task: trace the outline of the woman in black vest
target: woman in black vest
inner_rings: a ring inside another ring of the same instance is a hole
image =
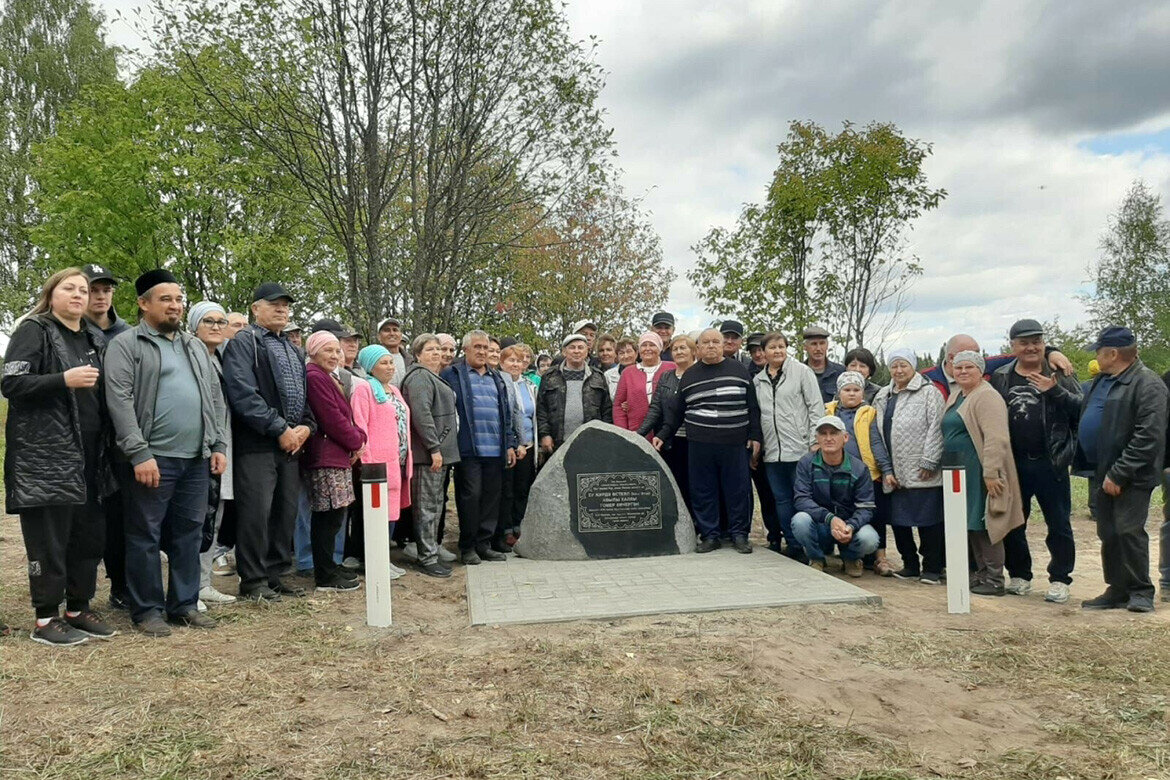
[[[83,643],[91,637],[108,638],[117,633],[89,608],[95,591],[97,566],[104,549],[104,515],[99,504],[111,483],[104,453],[110,427],[100,380],[105,339],[99,330],[83,318],[88,299],[88,278],[77,268],[67,268],[47,279],[35,308],[17,326],[7,349],[0,391],[10,401],[6,427],[5,482],[8,510],[19,514],[29,563],[30,596],[37,615],[31,639],[54,647]],[[64,619],[58,614],[61,601],[67,603]]]

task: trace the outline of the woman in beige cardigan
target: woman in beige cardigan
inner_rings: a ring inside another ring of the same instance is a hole
[[[1003,540],[1008,532],[1024,523],[1021,494],[1010,443],[1006,404],[1001,395],[984,380],[985,363],[982,355],[973,351],[963,351],[954,356],[951,369],[960,391],[950,396],[942,422],[945,461],[960,464],[966,467],[968,536],[978,569],[972,578],[971,594],[1001,597],[1005,592],[1003,572],[1004,560]]]

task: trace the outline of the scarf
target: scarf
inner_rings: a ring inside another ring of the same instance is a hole
[[[377,404],[383,404],[388,401],[389,397],[382,383],[373,376],[372,371],[374,366],[384,357],[392,355],[382,344],[371,344],[360,350],[357,357],[357,361],[365,371],[367,375],[365,379],[370,385]]]

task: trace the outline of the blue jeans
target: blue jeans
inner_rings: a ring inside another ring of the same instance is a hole
[[[830,523],[816,522],[807,512],[797,512],[792,519],[792,531],[808,556],[810,560],[823,560],[837,542],[832,535]],[[876,551],[880,542],[877,531],[868,524],[854,532],[851,542],[841,547],[841,556],[843,560],[857,560]]]
[[[200,584],[200,550],[203,526],[208,508],[210,470],[208,459],[156,457],[160,478],[158,487],[150,488],[138,483],[131,473],[126,483],[129,492],[125,522],[127,583],[132,619],[137,623],[154,616],[182,616],[196,609]],[[168,554],[169,583],[164,597],[161,569],[160,548]]]
[[[768,462],[763,465],[775,500],[776,514],[776,528],[768,527],[768,540],[771,545],[779,546],[782,537],[794,553],[802,546],[793,533],[792,522],[794,507],[794,484],[797,462]]]

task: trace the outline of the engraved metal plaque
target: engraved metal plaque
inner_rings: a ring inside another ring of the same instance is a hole
[[[577,518],[579,531],[587,533],[662,529],[662,478],[658,472],[612,472],[608,473],[581,473],[577,475]]]

